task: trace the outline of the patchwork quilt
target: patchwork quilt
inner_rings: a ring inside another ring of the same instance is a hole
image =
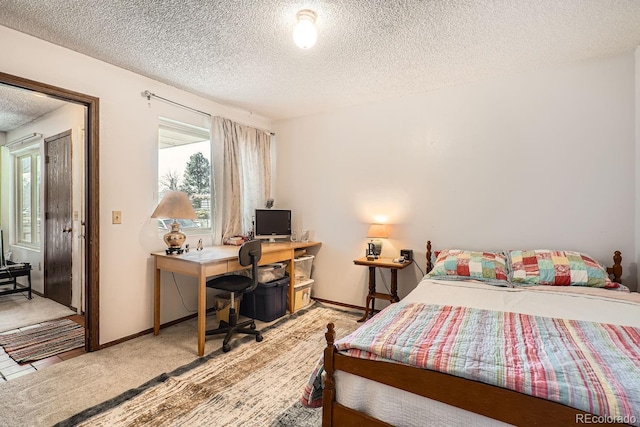
[[[392,304],[351,334],[335,343],[337,349],[353,357],[391,361],[459,376],[557,402],[595,415],[624,418],[636,424],[640,423],[640,328],[561,319],[463,307],[443,306],[418,303],[410,304]],[[321,388],[322,360],[320,360],[304,390],[302,404],[313,407],[321,405]]]

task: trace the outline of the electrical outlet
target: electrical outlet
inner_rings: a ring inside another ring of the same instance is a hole
[[[122,212],[120,211],[112,211],[112,224],[121,224],[122,222]]]

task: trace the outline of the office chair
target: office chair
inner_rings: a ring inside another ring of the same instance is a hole
[[[240,275],[227,275],[214,278],[207,281],[206,286],[210,288],[223,290],[231,293],[231,305],[229,311],[229,322],[221,321],[218,328],[206,331],[206,336],[225,333],[226,334],[222,348],[224,352],[230,351],[231,347],[229,344],[231,338],[235,333],[239,333],[255,335],[256,342],[260,342],[263,338],[261,332],[256,330],[255,322],[253,319],[240,323],[237,322],[238,318],[234,305],[235,293],[244,293],[251,292],[258,286],[258,263],[261,258],[262,251],[260,242],[256,240],[252,240],[244,243],[240,248],[238,258],[240,265],[245,266],[251,265],[251,277]],[[255,297],[253,300],[255,314]]]

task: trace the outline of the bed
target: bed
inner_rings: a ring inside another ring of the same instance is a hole
[[[460,425],[572,425],[579,423],[640,424],[640,295],[628,292],[620,283],[622,272],[620,252],[615,253],[613,267],[587,266],[584,270],[602,268],[606,283],[596,286],[589,274],[569,268],[555,266],[556,281],[579,282],[587,286],[549,286],[542,280],[543,270],[533,273],[526,260],[527,252],[518,260],[518,250],[506,256],[510,271],[495,270],[497,280],[484,282],[471,277],[425,277],[407,297],[383,310],[348,337],[336,341],[333,325],[329,324],[326,333],[327,347],[305,390],[303,405],[316,406],[320,387],[324,426],[359,425],[383,426]],[[427,243],[427,270],[431,272],[431,244]],[[524,283],[537,273],[539,283]],[[436,269],[441,268],[440,253],[436,259]],[[421,331],[421,340],[415,339],[416,331]]]

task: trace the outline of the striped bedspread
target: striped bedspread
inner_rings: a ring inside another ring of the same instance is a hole
[[[399,303],[391,305],[350,335],[336,342],[337,349],[355,357],[379,360],[390,360],[409,365],[442,372],[490,384],[561,403],[593,414],[612,417],[621,417],[634,423],[640,423],[640,328],[569,320],[463,307]],[[320,361],[305,389],[302,401],[306,406],[318,406],[321,402],[319,375],[323,372]]]

